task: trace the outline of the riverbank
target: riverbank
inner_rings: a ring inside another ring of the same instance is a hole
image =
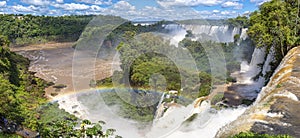
[[[10,47],[11,51],[15,52],[27,58],[31,61],[29,71],[35,72],[35,76],[43,79],[47,81],[52,82],[56,85],[67,86],[63,88],[55,88],[52,86],[45,89],[46,94],[47,98],[53,99],[52,98],[57,95],[64,95],[64,93],[72,93],[77,91],[81,91],[89,88],[91,78],[95,78],[95,80],[98,80],[106,78],[112,75],[112,71],[111,70],[112,66],[112,62],[111,58],[103,59],[96,58],[93,56],[86,56],[91,55],[90,51],[81,51],[73,49],[74,42],[60,43],[51,42],[51,43],[32,45],[25,46],[21,47]],[[82,68],[74,68],[73,66],[74,62],[77,64],[82,65]],[[74,84],[74,79],[80,79],[80,84]],[[82,59],[78,58],[74,61],[75,53],[77,57],[82,57]],[[73,75],[75,70],[79,76]]]

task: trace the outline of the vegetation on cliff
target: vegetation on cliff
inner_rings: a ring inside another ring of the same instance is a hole
[[[34,77],[34,74],[28,71],[29,64],[29,60],[24,58],[23,57],[12,52],[8,49],[8,45],[9,45],[8,41],[5,37],[1,36],[0,39],[0,45],[1,43],[0,50],[1,54],[0,61],[0,88],[1,106],[0,115],[8,119],[13,120],[18,124],[22,124],[29,128],[36,129],[37,127],[36,121],[37,123],[38,114],[34,110],[37,106],[45,102],[46,100],[44,97],[44,88],[47,87],[47,83],[41,79]]]
[[[273,1],[266,2],[260,6],[258,10],[254,12],[250,15],[249,24],[249,28],[248,35],[254,42],[257,47],[265,47],[269,53],[272,47],[274,48],[275,56],[275,60],[271,63],[272,67],[272,71],[274,71],[288,51],[294,47],[300,45],[300,32],[299,15],[300,17],[299,8],[299,1],[289,0],[271,0]],[[271,76],[267,76],[268,79]],[[268,73],[271,74],[273,73]]]
[[[9,43],[8,38],[0,35],[0,107],[1,105],[0,114],[0,137],[18,137],[16,134],[26,137],[33,137],[37,135],[37,131],[42,137],[65,137],[74,136],[78,137],[86,135],[89,136],[95,136],[106,137],[109,135],[113,135],[114,129],[102,129],[103,122],[93,124],[87,120],[81,121],[72,115],[69,114],[64,111],[59,109],[57,104],[47,104],[47,100],[44,96],[44,89],[51,84],[39,78],[35,77],[33,72],[28,71],[29,64],[29,60],[10,51],[8,47]],[[77,128],[81,123],[81,127]],[[83,127],[87,125],[90,127]]]
[[[229,138],[292,138],[291,136],[287,135],[276,135],[262,134],[258,134],[250,132],[242,132],[238,134],[231,137]]]

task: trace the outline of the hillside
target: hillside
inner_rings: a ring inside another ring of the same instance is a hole
[[[44,81],[44,80],[34,77],[34,73],[28,71],[29,64],[29,60],[23,57],[12,52],[8,48],[9,42],[4,36],[0,36],[0,83],[0,107],[1,105],[0,113],[0,117],[6,119],[10,120],[18,124],[24,125],[33,129],[37,129],[37,119],[39,115],[35,110],[37,106],[47,101],[44,97],[44,90],[49,84]],[[5,123],[3,124],[2,119],[0,124],[5,130]]]

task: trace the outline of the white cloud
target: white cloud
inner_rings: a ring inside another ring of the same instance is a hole
[[[221,11],[217,10],[213,10],[213,13],[219,13]]]
[[[92,11],[103,11],[104,9],[96,5],[93,5],[90,7]]]
[[[129,3],[125,1],[120,1],[116,3],[115,3],[112,8],[115,10],[123,10],[121,11],[126,10],[135,10],[135,6],[133,6]]]
[[[20,4],[12,6],[7,4],[7,8],[0,8],[1,9],[8,9],[9,13],[25,13],[49,15],[65,15],[76,14],[81,15],[90,14],[94,14],[111,15],[120,16],[126,19],[133,20],[163,20],[161,19],[170,20],[195,19],[204,18],[212,18],[216,19],[225,18],[231,18],[236,16],[239,14],[235,11],[221,9],[209,10],[203,10],[199,11],[195,10],[196,9],[190,6],[203,5],[208,5],[206,6],[216,5],[226,7],[233,7],[234,9],[238,6],[239,2],[238,0],[173,0],[157,0],[160,4],[160,6],[154,7],[150,6],[146,6],[142,8],[137,8],[133,5],[128,2],[130,0],[121,0],[113,4],[110,7],[102,8],[103,2],[110,2],[113,0],[73,0],[76,2],[70,3],[66,3],[66,0],[21,0],[23,3],[28,2],[26,3],[32,6],[25,6]],[[232,1],[228,2],[225,1]]]
[[[272,0],[250,0],[250,2],[255,3],[257,4],[255,5],[260,5],[266,2],[270,1]]]
[[[49,5],[50,3],[50,1],[48,0],[21,0],[21,2],[32,5],[41,6]]]
[[[64,0],[56,0],[57,3],[64,3]]]
[[[5,2],[7,1],[0,1],[0,7],[5,7],[7,3]]]
[[[228,1],[224,3],[223,2],[222,7],[226,8],[227,7],[234,7],[234,9],[242,9],[243,8],[243,4],[236,2]]]
[[[238,13],[235,11],[230,11],[227,10],[219,12],[222,14],[220,15],[231,16],[236,15]]]
[[[197,12],[201,15],[211,15],[213,13],[210,11],[205,10],[203,11],[199,11]]]
[[[22,5],[15,5],[17,6],[12,6],[12,9],[17,12],[32,12],[37,10],[38,9],[34,6],[33,5],[26,7]]]
[[[84,4],[72,3],[67,3],[63,4],[55,4],[53,5],[54,7],[63,9],[68,11],[83,10],[87,10],[91,7],[89,6]]]
[[[252,12],[248,11],[246,11],[242,14],[250,14]]]
[[[77,2],[81,2],[89,4],[104,5],[111,5],[112,4],[112,0],[76,0]]]
[[[157,0],[157,3],[163,7],[168,7],[177,6],[181,7],[179,6],[197,6],[199,5],[212,6],[220,4],[224,1],[222,0]]]

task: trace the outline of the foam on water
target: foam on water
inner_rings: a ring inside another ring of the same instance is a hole
[[[246,109],[246,107],[239,107],[236,109],[225,109],[215,112],[210,109],[205,110],[202,114],[198,115],[196,119],[189,125],[191,126],[185,126],[183,127],[179,130],[169,135],[167,138],[184,138],[182,137],[191,138],[213,138],[219,129],[229,123],[237,119],[237,117],[241,115]]]

